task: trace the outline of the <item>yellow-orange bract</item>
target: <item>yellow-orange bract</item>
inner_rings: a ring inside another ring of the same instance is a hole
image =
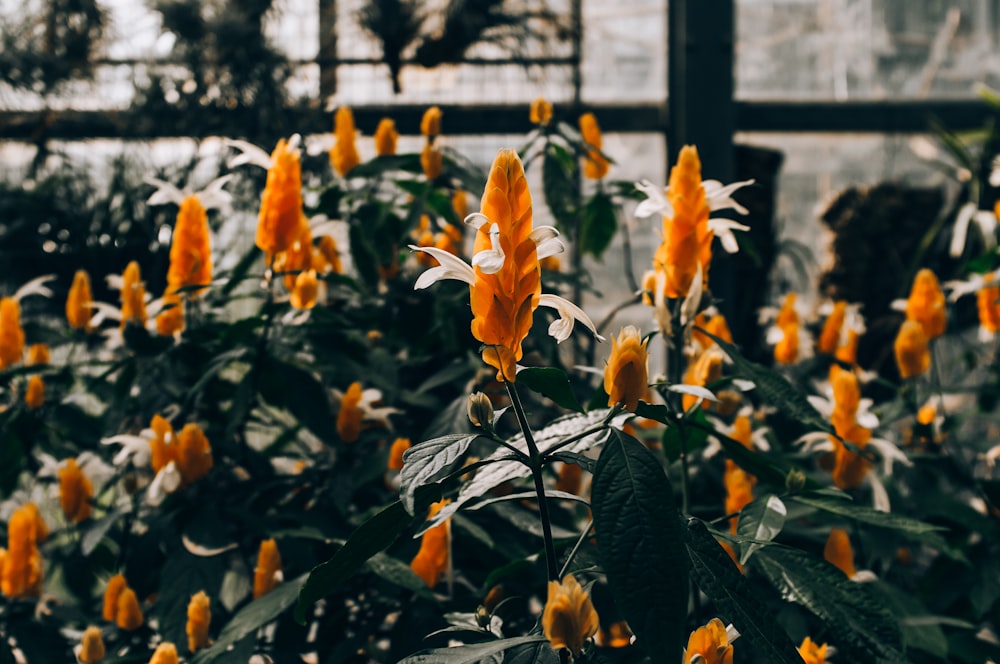
[[[1000,286],[992,285],[980,289],[977,293],[977,303],[980,325],[984,330],[990,333],[996,333],[1000,328]]]
[[[401,470],[403,466],[403,455],[411,446],[411,442],[409,438],[404,438],[400,437],[393,442],[390,449],[387,465],[387,470]]]
[[[50,364],[51,360],[51,353],[48,345],[44,343],[36,343],[28,347],[27,358],[26,364],[30,366]]]
[[[135,592],[130,587],[126,586],[118,596],[115,617],[115,623],[121,629],[127,631],[133,631],[139,628],[143,624],[144,616]]]
[[[410,564],[411,569],[431,588],[437,585],[443,575],[447,572],[450,559],[451,538],[450,518],[442,523],[424,532],[418,552]],[[431,505],[428,516],[428,520],[432,519],[450,500],[445,499]]]
[[[156,323],[157,333],[162,336],[172,336],[183,331],[185,322],[183,304],[179,295],[168,288],[168,290],[163,296],[164,307],[156,318]]]
[[[440,177],[443,171],[443,156],[440,150],[431,143],[427,142],[421,152],[420,160],[423,171],[427,179],[433,181]]]
[[[705,625],[697,629],[690,634],[688,643],[684,655],[684,663],[691,662],[696,655],[700,656],[699,664],[732,664],[734,650],[729,640],[729,636],[725,626],[719,618],[713,618]]]
[[[176,646],[172,643],[168,642],[163,642],[158,645],[148,664],[178,664],[179,662]]]
[[[147,320],[147,316],[145,300],[145,286],[141,279],[140,267],[137,261],[130,261],[122,274],[122,285],[120,293],[121,309],[121,326],[124,330],[125,324],[134,323],[144,327]]]
[[[293,307],[298,309],[305,310],[313,308],[317,302],[319,291],[319,285],[315,270],[310,269],[299,273],[296,277],[292,291],[290,295],[290,302]]]
[[[847,331],[847,338],[843,344],[836,349],[835,358],[838,360],[853,365],[857,364],[857,352],[860,335],[859,331],[852,329]]]
[[[184,484],[190,484],[206,476],[213,466],[213,460],[211,447],[201,427],[194,423],[187,423],[177,436],[177,452],[176,463]]]
[[[167,276],[168,292],[174,292],[182,288],[193,286],[204,286],[210,283],[212,279],[211,241],[206,210],[197,195],[189,195],[181,202],[173,233],[169,256],[169,266]],[[197,297],[204,289],[197,289],[189,292],[189,297]]]
[[[800,323],[798,314],[795,307],[797,296],[794,292],[786,295],[776,320],[775,325],[782,331],[782,338],[774,347],[774,358],[777,363],[786,365],[795,363],[799,356],[799,329]]]
[[[856,418],[861,396],[856,375],[851,371],[843,369],[836,364],[830,367],[830,380],[833,391],[834,408],[830,418],[837,434],[846,441],[863,450],[871,438],[871,431],[857,423]],[[857,488],[871,467],[871,463],[864,457],[852,451],[840,440],[831,435],[831,441],[834,447],[834,465],[832,472],[834,483],[838,488],[844,489]]]
[[[824,548],[824,559],[845,573],[850,579],[856,575],[856,569],[854,563],[854,552],[846,530],[835,528],[831,530]]]
[[[360,161],[355,142],[356,130],[352,110],[346,106],[340,106],[335,113],[335,126],[334,133],[336,141],[329,154],[331,164],[335,171],[345,177]]]
[[[827,354],[834,354],[840,345],[841,330],[845,320],[847,305],[847,301],[837,301],[834,305],[833,310],[827,318],[822,329],[817,345],[817,352]]]
[[[358,440],[360,436],[364,413],[361,403],[363,392],[360,382],[354,382],[349,387],[342,398],[337,420],[337,433],[344,442],[352,443]]]
[[[102,615],[103,619],[110,622],[114,621],[117,613],[118,599],[122,592],[128,586],[125,577],[119,573],[111,577],[107,582],[103,597],[103,604]]]
[[[89,323],[92,313],[90,306],[93,300],[89,274],[84,270],[77,270],[66,301],[66,315],[68,324],[71,328],[89,331],[90,327]]]
[[[497,241],[505,257],[502,267],[495,274],[488,274],[476,266],[474,283],[470,287],[470,297],[473,319],[471,326],[473,336],[487,346],[482,352],[483,361],[498,370],[498,380],[515,381],[515,364],[522,358],[522,343],[531,328],[534,310],[538,307],[541,290],[540,270],[535,241],[530,237],[533,229],[531,196],[521,160],[515,151],[506,149],[499,152],[492,166],[481,202],[481,213],[490,221],[481,226],[475,236],[474,253],[490,250],[492,246],[490,231],[495,226],[498,232]]]
[[[284,139],[280,139],[271,156],[271,166],[268,171],[266,183],[262,198],[256,235],[256,245],[270,257],[277,252],[286,250],[295,240],[302,213],[302,199],[301,164],[299,152]]]
[[[320,274],[334,273],[338,274],[342,272],[342,265],[337,245],[333,237],[328,235],[324,235],[319,238],[318,244],[313,249],[311,265]]]
[[[909,297],[906,304],[906,319],[917,321],[921,325],[928,340],[938,337],[945,331],[947,321],[946,316],[946,302],[944,294],[933,271],[925,268],[919,271],[914,280]]]
[[[25,342],[25,336],[20,320],[20,305],[18,301],[9,297],[0,298],[0,371],[20,361],[23,354]]]
[[[533,124],[546,125],[550,123],[553,113],[553,105],[541,96],[531,103],[529,113],[529,119]]]
[[[91,482],[84,474],[75,459],[69,457],[64,468],[59,471],[60,504],[64,514],[68,520],[74,523],[78,523],[89,518],[91,511],[90,499],[93,494],[93,487]]]
[[[103,659],[106,653],[101,630],[95,626],[89,626],[84,632],[82,636],[80,650],[77,657],[81,664],[95,664]]]
[[[176,460],[176,443],[174,429],[167,420],[158,414],[154,414],[150,426],[154,435],[150,441],[151,453],[151,466],[154,472],[158,472],[170,462]]]
[[[374,134],[375,151],[377,156],[392,156],[396,154],[398,137],[398,133],[393,120],[389,118],[382,118],[379,123]]]
[[[589,179],[600,179],[606,176],[610,167],[608,160],[601,153],[603,142],[602,133],[596,118],[593,113],[584,113],[579,119],[579,127],[583,140],[590,145],[593,149],[588,152],[583,161],[583,175]]]
[[[723,356],[721,350],[716,347],[711,347],[700,354],[694,361],[690,363],[683,380],[685,384],[706,387],[722,377]],[[700,397],[690,394],[683,394],[682,403],[683,410],[688,410],[704,400]]]
[[[262,540],[259,549],[257,563],[254,573],[254,585],[253,598],[257,599],[270,592],[280,584],[282,579],[282,561],[275,539]]]
[[[421,133],[431,141],[441,133],[442,110],[437,106],[430,106],[425,112],[422,117],[420,128],[421,128]]]
[[[187,615],[186,632],[188,640],[188,650],[194,652],[209,645],[209,627],[211,619],[210,600],[205,591],[200,591],[192,596],[187,608]]]
[[[812,641],[810,637],[806,636],[797,650],[799,655],[803,660],[805,664],[826,664],[827,644],[820,645]]]
[[[567,574],[561,582],[549,581],[547,599],[542,616],[542,625],[544,633],[554,651],[567,648],[576,658],[583,650],[585,641],[593,637],[599,629],[599,618],[589,596],[572,574]]]
[[[727,460],[726,468],[723,478],[726,491],[725,504],[725,513],[737,515],[741,510],[753,501],[753,495],[752,491],[756,480],[753,475],[748,473],[731,461]],[[730,520],[730,530],[735,534],[738,523],[738,516],[732,516]]]
[[[25,395],[25,404],[28,409],[32,410],[36,410],[40,408],[44,405],[45,397],[45,386],[44,379],[39,375],[32,375],[29,379]]]
[[[906,379],[923,374],[931,367],[931,357],[928,340],[923,328],[918,321],[907,319],[901,326],[894,343],[894,349],[897,365],[901,378]]]
[[[707,273],[711,255],[712,232],[707,229],[710,209],[702,182],[700,160],[695,146],[684,146],[680,151],[677,162],[671,170],[668,186],[667,198],[673,209],[672,216],[663,215],[663,240],[654,255],[654,271],[665,274],[664,293],[665,298],[683,298],[687,295],[696,276],[699,264],[707,284]]]
[[[647,340],[642,340],[640,330],[633,326],[626,326],[620,332],[617,338],[612,337],[612,349],[604,373],[604,387],[609,396],[608,405],[613,406],[621,404],[629,411],[635,412],[639,399],[645,396],[648,386],[648,363]]]
[[[37,544],[47,536],[47,530],[34,503],[27,503],[13,512],[8,522],[8,533],[7,550],[0,580],[0,589],[5,596],[15,598],[40,596],[43,578],[42,561]]]

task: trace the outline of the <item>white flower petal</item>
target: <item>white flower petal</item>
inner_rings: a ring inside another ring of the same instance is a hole
[[[646,180],[635,183],[636,188],[646,195],[647,199],[640,202],[633,213],[635,217],[644,218],[652,216],[656,214],[668,215],[672,215],[672,207],[666,198],[665,191]]]
[[[158,472],[149,486],[146,493],[146,502],[152,506],[156,506],[160,505],[167,495],[177,490],[181,483],[182,479],[174,461],[173,460]]]
[[[741,392],[747,392],[753,390],[756,386],[754,382],[746,379],[734,378],[732,381],[732,386]]]
[[[478,267],[484,274],[495,274],[502,269],[505,261],[505,255],[500,242],[499,224],[493,223],[490,228],[489,234],[491,245],[491,249],[478,252],[472,259],[472,263],[473,267]]]
[[[560,232],[552,226],[538,226],[531,232],[530,239],[536,243],[537,258],[540,260],[559,254],[565,251],[565,246],[559,238]]]
[[[594,324],[587,314],[575,304],[559,296],[542,293],[539,299],[539,305],[556,309],[560,317],[550,325],[548,332],[559,342],[566,340],[572,332],[575,322],[578,321],[587,327],[599,341],[605,341],[604,337],[599,335]]]
[[[674,384],[667,387],[666,389],[673,392],[690,395],[718,403],[719,400],[712,391],[702,386],[687,384]]]
[[[810,453],[816,451],[834,451],[834,446],[829,434],[822,432],[810,432],[797,439],[793,444],[803,446],[803,452]]]
[[[731,624],[726,626],[726,633],[729,644],[736,640],[741,636],[740,632]]]
[[[889,497],[884,485],[878,477],[876,473],[868,473],[867,477],[872,487],[873,508],[878,511],[887,513],[891,511],[891,506]]]
[[[272,165],[270,154],[269,154],[261,148],[245,140],[229,139],[225,139],[224,144],[229,147],[237,149],[240,153],[232,157],[227,161],[226,166],[231,169],[246,164],[250,164],[259,166],[265,169],[270,169]]]
[[[890,304],[890,308],[895,311],[905,312],[907,307],[907,299],[895,299]]]
[[[715,211],[723,209],[734,209],[740,214],[745,215],[749,213],[747,209],[735,201],[731,196],[734,192],[746,186],[754,184],[755,180],[751,179],[745,181],[737,182],[725,185],[716,180],[705,180],[702,184],[706,194],[706,198],[711,210]]]
[[[897,461],[906,466],[912,466],[913,462],[895,445],[887,440],[872,437],[869,441],[869,445],[873,446],[878,451],[882,458],[882,470],[884,475],[892,475],[892,462]]]
[[[986,245],[987,249],[994,247],[996,243],[995,231],[997,226],[997,218],[995,214],[992,210],[980,210],[975,213],[973,219],[979,227]]]
[[[147,205],[181,204],[185,197],[184,193],[174,185],[170,183],[151,176],[147,176],[143,178],[143,182],[157,188],[150,196],[147,200]]]
[[[13,299],[18,301],[30,295],[38,295],[49,298],[53,297],[53,292],[43,284],[56,279],[56,275],[50,274],[38,277],[31,280],[22,285],[13,295]]]
[[[201,191],[196,194],[205,209],[222,209],[228,207],[232,200],[232,195],[221,188],[236,177],[232,174],[227,174],[215,179],[211,182]]]
[[[427,253],[437,259],[440,265],[429,269],[422,273],[414,285],[414,290],[421,290],[442,279],[455,279],[471,285],[475,280],[475,274],[473,268],[462,260],[447,251],[431,247],[420,247],[409,245],[410,249]]]
[[[490,223],[490,220],[483,214],[479,212],[472,213],[465,217],[464,223],[478,230],[484,225]]]
[[[957,216],[949,249],[950,256],[955,257],[959,257],[964,249],[969,224],[977,210],[976,204],[972,202],[968,202],[962,206]]]
[[[703,293],[703,274],[700,262],[696,266],[696,273],[688,291],[682,304],[680,314],[680,322],[682,326],[687,325],[688,321],[694,320],[699,308]]]
[[[870,570],[858,570],[852,578],[851,576],[851,580],[858,583],[865,583],[877,581],[879,579],[874,572]],[[827,657],[830,653],[828,648],[827,653]]]
[[[709,219],[707,226],[720,240],[725,251],[731,254],[738,253],[739,249],[738,242],[732,230],[749,231],[750,227],[728,219]]]

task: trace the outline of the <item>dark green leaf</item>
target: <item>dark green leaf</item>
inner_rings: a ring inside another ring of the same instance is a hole
[[[685,536],[691,567],[692,576],[698,586],[714,604],[722,617],[732,623],[744,638],[751,642],[761,660],[776,664],[801,664],[801,660],[793,643],[773,618],[772,612],[759,598],[758,593],[735,565],[727,553],[708,531],[704,524],[696,519],[689,519]]]
[[[759,541],[749,543],[741,547],[740,563],[745,565],[755,551],[763,546],[760,541],[771,541],[780,533],[784,525],[787,514],[787,510],[783,502],[776,495],[769,495],[757,499],[741,510],[737,526],[737,535]]]
[[[335,419],[327,390],[313,373],[297,366],[271,359],[271,360],[284,406],[304,425],[321,440],[331,443],[334,429]]]
[[[357,270],[366,284],[371,288],[378,284],[379,276],[377,254],[368,241],[359,225],[355,224],[350,227],[349,235],[351,255]]]
[[[89,526],[83,534],[80,545],[81,552],[84,556],[88,556],[93,552],[103,539],[112,526],[123,516],[124,512],[116,508]]]
[[[580,243],[582,251],[599,259],[611,243],[617,228],[617,221],[616,210],[610,197],[602,192],[597,192],[586,204],[583,209],[582,222],[580,233]]]
[[[409,565],[380,551],[367,560],[366,566],[375,574],[387,581],[411,591],[429,598],[434,596],[422,579],[415,574]]]
[[[792,497],[792,500],[811,507],[873,525],[901,531],[907,534],[918,536],[947,529],[942,527],[926,523],[897,514],[879,511],[872,508],[853,504],[848,501],[820,496],[803,494]]]
[[[451,648],[439,648],[423,651],[400,660],[399,664],[475,664],[513,647],[545,641],[545,636],[538,635],[496,640],[485,643]]]
[[[162,583],[153,612],[159,619],[160,633],[165,640],[182,644],[186,639],[187,607],[192,596],[203,589],[211,598],[216,598],[225,569],[225,556],[206,558],[192,555],[186,551],[178,551],[167,558],[161,572],[162,579],[169,579],[170,583]]]
[[[377,156],[369,161],[359,164],[352,169],[349,174],[350,178],[359,177],[370,177],[379,175],[386,172],[399,170],[417,173],[421,173],[420,155],[416,153],[394,155]]]
[[[868,584],[853,582],[841,571],[829,563],[800,550],[782,545],[771,545],[760,550],[753,559],[753,564],[761,570],[786,600],[800,604],[823,620],[839,650],[845,653],[847,661],[906,661],[900,651],[902,644],[897,619]]]
[[[639,400],[635,415],[656,421],[669,426],[676,422],[676,418],[674,416],[672,410],[665,405],[659,404],[650,404]],[[605,392],[605,401],[607,396]]]
[[[592,474],[594,472],[595,462],[592,458],[576,453],[560,451],[551,456],[552,459],[561,461],[565,463],[572,463],[581,467],[588,472]]]
[[[547,641],[541,641],[535,643],[513,648],[505,654],[504,660],[504,664],[559,664],[560,660],[559,656]]]
[[[565,231],[573,228],[576,215],[576,180],[574,176],[574,162],[564,149],[553,143],[549,143],[543,156],[542,171],[543,190],[546,204],[556,221],[557,227]],[[569,156],[568,160],[561,157],[564,155]]]
[[[561,407],[578,412],[584,412],[583,408],[576,399],[566,374],[560,369],[552,367],[526,368],[517,373],[517,382],[550,399]]]
[[[683,531],[674,502],[672,487],[659,461],[644,445],[621,431],[613,430],[613,435],[605,445],[595,469],[592,490],[592,507],[600,557],[616,604],[637,637],[637,645],[653,658],[663,657],[663,653],[680,652],[683,648],[688,596],[688,574],[683,543]]]
[[[700,407],[695,409],[681,421],[674,420],[664,431],[662,438],[663,452],[671,462],[679,460],[683,451],[689,454],[705,445],[708,435],[707,429],[711,427]],[[702,426],[688,426],[689,422],[695,422]]]
[[[403,456],[403,467],[400,473],[400,495],[403,505],[410,514],[414,513],[416,491],[421,487],[432,483],[446,475],[465,453],[479,434],[451,434],[423,442],[407,450]]]

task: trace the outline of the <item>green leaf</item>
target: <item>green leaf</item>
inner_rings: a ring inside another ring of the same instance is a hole
[[[557,227],[563,230],[572,229],[576,215],[576,193],[577,187],[574,175],[574,161],[564,148],[550,142],[547,146],[543,156],[542,169],[542,178],[545,201],[556,222]]]
[[[423,651],[400,660],[397,664],[475,664],[487,658],[514,647],[534,643],[546,641],[545,636],[537,635],[506,639],[502,639],[485,643],[449,648],[439,648]]]
[[[272,358],[270,362],[278,383],[276,393],[280,394],[286,408],[307,428],[321,440],[332,444],[335,419],[327,390],[316,376],[310,371],[288,363],[277,361]]]
[[[792,500],[811,507],[873,525],[901,531],[907,535],[920,536],[947,529],[941,526],[926,523],[907,517],[892,513],[879,511],[869,507],[862,506],[843,500],[812,495],[793,495]]]
[[[433,483],[448,473],[452,467],[465,453],[479,434],[450,434],[421,443],[408,449],[403,456],[403,467],[400,473],[400,496],[407,513],[414,514],[416,492],[420,487]]]
[[[758,593],[735,565],[726,552],[708,531],[704,523],[696,519],[689,519],[685,535],[692,576],[698,586],[710,599],[724,618],[732,623],[743,637],[752,643],[760,659],[775,664],[801,664],[801,660],[793,643],[774,619],[772,610],[759,599]]]
[[[376,553],[366,563],[367,568],[382,579],[428,598],[433,598],[433,594],[421,578],[415,574],[409,565],[384,553]]]
[[[396,501],[373,516],[357,528],[344,545],[328,561],[313,568],[301,589],[295,611],[295,620],[304,625],[306,611],[313,603],[331,593],[354,574],[373,556],[388,547],[405,528],[412,522],[414,517],[406,511],[401,501]],[[440,493],[436,486],[422,488],[416,499],[416,505],[423,507],[440,498]]]
[[[223,663],[229,655],[228,648],[278,617],[295,603],[303,584],[304,575],[291,581],[285,582],[269,593],[245,606],[225,626],[212,646],[199,652],[192,664],[207,664],[218,661]]]
[[[420,163],[420,155],[416,153],[378,156],[366,162],[356,165],[349,173],[350,178],[376,176],[389,171],[405,171],[419,173],[423,170]]]
[[[617,221],[616,210],[610,197],[602,192],[598,192],[587,202],[583,209],[582,224],[580,231],[580,244],[582,252],[589,253],[598,260],[610,245],[617,228]]]
[[[760,569],[786,600],[800,604],[824,621],[838,650],[844,652],[846,661],[906,661],[901,652],[902,642],[896,618],[868,584],[852,582],[841,571],[829,563],[795,548],[775,544],[761,549],[753,559],[754,565]]]
[[[560,369],[552,367],[528,368],[520,370],[517,374],[517,382],[551,400],[561,407],[578,412],[584,412],[583,408],[576,399],[566,373]]]
[[[596,465],[592,488],[592,507],[600,559],[616,604],[637,637],[637,645],[653,658],[662,657],[664,653],[676,653],[683,650],[688,598],[688,573],[683,542],[683,530],[673,498],[673,489],[658,459],[644,445],[621,431],[613,430],[613,435],[605,445]]]
[[[505,654],[504,660],[504,664],[559,664],[560,660],[559,656],[547,641],[541,641],[539,642],[513,648]]]
[[[740,513],[737,525],[737,534],[741,536],[751,538],[758,541],[747,543],[741,550],[740,563],[745,565],[755,551],[763,546],[759,541],[771,541],[780,533],[783,527],[787,513],[787,509],[781,499],[774,495],[769,495],[754,501],[745,507]]]
[[[662,438],[663,451],[667,459],[673,462],[678,460],[681,456],[682,450],[689,454],[705,445],[708,435],[707,429],[711,426],[700,407],[695,409],[680,422],[675,420],[665,429]],[[702,426],[686,426],[692,421]]]
[[[659,404],[650,404],[640,400],[637,405],[636,414],[638,416],[653,420],[669,426],[677,422],[672,410],[665,405]],[[607,396],[605,392],[605,402]]]
[[[732,359],[737,376],[752,381],[769,405],[773,406],[809,429],[833,433],[832,427],[809,402],[801,391],[793,386],[779,373],[767,367],[750,361],[743,357],[734,345],[701,329],[696,328],[716,342],[727,354]]]
[[[120,509],[114,509],[100,519],[90,525],[83,534],[80,545],[81,553],[85,556],[89,556],[97,547],[107,534],[108,532],[125,513]]]
[[[374,287],[379,281],[378,263],[377,254],[368,241],[359,225],[352,224],[349,231],[350,250],[356,269],[364,281],[369,287]]]

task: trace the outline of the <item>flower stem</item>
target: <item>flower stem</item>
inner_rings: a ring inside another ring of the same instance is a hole
[[[539,515],[542,527],[547,570],[549,581],[559,581],[547,502],[545,494],[542,472],[542,457],[534,440],[514,383],[505,380],[505,385],[528,449],[528,464],[532,474],[539,507]]]

